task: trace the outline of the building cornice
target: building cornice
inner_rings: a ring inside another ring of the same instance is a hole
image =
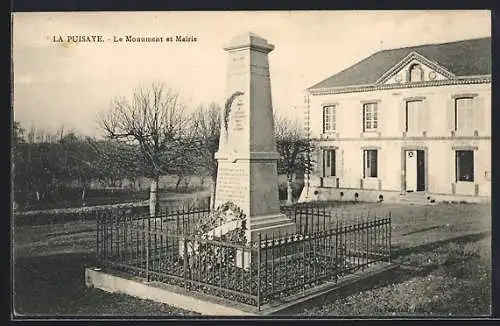
[[[438,80],[418,82],[411,83],[397,84],[363,85],[340,87],[327,88],[309,89],[309,93],[314,96],[323,95],[328,95],[350,93],[354,93],[376,91],[380,90],[403,89],[426,87],[457,85],[480,84],[491,83],[491,74],[486,76],[462,77],[457,77],[456,79]]]
[[[454,141],[469,140],[473,141],[478,140],[491,140],[491,136],[428,136],[424,137],[414,136],[408,136],[406,137],[348,137],[326,138],[311,137],[310,140],[317,143],[324,144],[328,144],[337,142],[342,141],[353,141],[357,142],[362,141],[373,141],[377,142],[382,141],[447,141],[445,140]]]

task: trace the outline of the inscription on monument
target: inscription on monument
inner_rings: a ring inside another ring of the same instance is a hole
[[[219,198],[223,198],[224,200],[237,201],[241,202],[248,201],[248,188],[246,180],[248,176],[248,174],[245,168],[240,166],[235,166],[233,167],[219,167],[218,172],[218,183],[217,185]]]
[[[234,126],[233,130],[236,131],[240,131],[244,129],[243,127],[243,123],[246,116],[245,112],[243,108],[243,101],[241,96],[237,98],[236,103],[236,109],[234,113]]]

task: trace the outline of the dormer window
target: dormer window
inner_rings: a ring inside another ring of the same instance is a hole
[[[423,80],[423,70],[420,65],[421,64],[414,64],[410,66],[409,71],[409,82],[419,82]]]

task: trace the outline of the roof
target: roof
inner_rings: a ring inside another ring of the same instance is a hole
[[[491,37],[480,38],[439,44],[430,44],[379,51],[344,70],[312,86],[308,89],[328,88],[374,84],[383,74],[400,62],[411,53],[415,52],[430,60],[435,62],[457,76],[466,76],[491,75]]]

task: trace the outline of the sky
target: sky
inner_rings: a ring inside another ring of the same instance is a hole
[[[12,13],[13,27],[13,118],[26,127],[33,125],[38,128],[53,129],[63,126],[88,135],[100,136],[96,123],[99,112],[109,108],[111,100],[117,96],[130,96],[135,88],[159,81],[168,87],[179,91],[187,105],[192,108],[212,102],[223,103],[224,99],[227,53],[222,49],[234,36],[249,31],[258,34],[276,47],[269,55],[273,108],[281,114],[290,117],[303,117],[303,90],[380,50],[423,44],[446,42],[480,37],[491,36],[491,16],[489,11],[314,11],[220,12],[112,12]],[[127,35],[144,36],[196,36],[197,42],[181,43],[114,43],[113,38]],[[103,35],[104,43],[57,43],[52,41],[53,37],[69,35]]]

